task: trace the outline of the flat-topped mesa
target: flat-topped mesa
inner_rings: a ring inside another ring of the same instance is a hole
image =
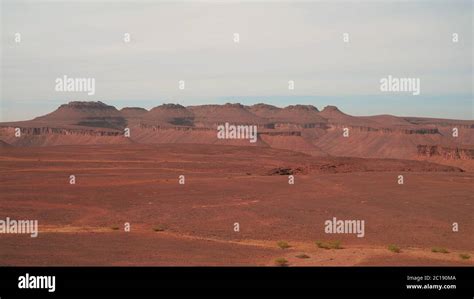
[[[113,106],[111,106],[99,101],[95,102],[76,101],[72,101],[67,104],[63,104],[56,110],[46,115],[35,118],[34,120],[44,121],[47,120],[52,120],[65,121],[71,123],[77,123],[77,121],[85,119],[98,118],[121,118],[121,113]]]
[[[276,113],[282,109],[282,108],[277,107],[275,106],[262,103],[259,103],[254,105],[245,107],[247,110],[256,115],[263,118],[269,118],[273,117]]]
[[[271,121],[277,124],[296,124],[305,127],[319,127],[328,122],[324,117],[321,116],[319,110],[315,107],[311,105],[291,105],[279,110],[271,116]]]
[[[194,114],[189,110],[185,107],[179,104],[166,103],[159,106],[153,108],[148,112],[143,115],[143,119],[146,122],[152,122],[156,124],[161,126],[165,125],[180,126],[193,126]]]
[[[177,115],[182,116],[192,116],[192,113],[185,107],[179,104],[167,103],[160,105],[153,108],[147,113],[147,115],[162,114],[167,113],[171,116]]]
[[[223,105],[223,107],[228,108],[237,108],[241,109],[239,108],[245,109],[245,108],[242,104],[238,103],[227,103]]]
[[[295,105],[290,105],[282,109],[288,110],[305,111],[312,111],[319,112],[319,111],[315,106],[311,105],[302,105],[299,104]]]
[[[212,105],[190,106],[186,108],[190,109],[194,114],[196,123],[203,126],[210,125],[212,126],[226,123],[227,122],[231,124],[252,124],[257,125],[265,122],[265,120],[258,116],[250,112],[246,107],[241,104],[237,103],[227,103],[223,105]]]
[[[111,109],[116,110],[115,106],[108,105],[100,101],[72,101],[67,104],[63,104],[58,108],[63,108],[82,109]]]
[[[245,106],[239,103],[227,103],[223,104],[209,104],[190,106],[185,107],[192,110],[215,109],[221,110],[225,109],[230,110],[232,109],[239,110],[243,109],[244,111],[246,108]]]

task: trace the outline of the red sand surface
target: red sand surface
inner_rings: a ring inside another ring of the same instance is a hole
[[[40,147],[2,147],[0,153],[0,219],[38,219],[40,232],[38,236],[0,234],[0,265],[273,265],[276,258],[285,258],[293,265],[474,265],[473,258],[462,260],[458,254],[474,255],[474,189],[474,172],[462,172],[459,168],[411,160],[346,158],[310,155],[267,147],[249,147],[184,144],[147,145],[143,144],[111,144]],[[358,238],[354,235],[324,233],[324,221],[333,219],[359,219],[365,221],[365,238]],[[339,240],[343,249],[322,249],[315,245],[315,241]],[[390,243],[401,247],[401,253],[393,253],[386,248]],[[445,254],[431,252],[431,247],[443,247],[450,252]],[[292,247],[282,250],[276,245],[277,241],[285,241]],[[288,176],[279,174],[295,173],[295,185],[288,184]],[[122,228],[125,222],[131,223],[131,232],[125,232]],[[185,175],[186,184],[178,185],[178,175]],[[70,174],[76,175],[76,185],[69,185]],[[452,232],[452,222],[459,223],[459,232]],[[397,177],[404,174],[404,185],[397,184]],[[240,223],[240,232],[234,232],[234,222]],[[307,259],[296,258],[301,253],[308,255]]]

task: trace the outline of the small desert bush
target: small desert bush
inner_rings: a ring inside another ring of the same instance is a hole
[[[162,225],[158,225],[154,227],[153,230],[153,231],[158,232],[160,232],[165,231],[165,227]]]
[[[305,254],[300,254],[295,256],[298,258],[303,259],[305,259],[309,258],[311,257]]]
[[[388,246],[388,250],[390,250],[392,252],[396,253],[400,253],[401,250],[400,249],[397,245],[392,244]]]
[[[274,260],[275,264],[275,265],[285,267],[283,266],[288,266],[288,261],[284,258],[278,258]]]
[[[449,253],[449,251],[444,248],[440,247],[433,247],[431,250],[432,252],[437,253]]]
[[[319,241],[315,243],[319,248],[328,249],[342,249],[340,241],[336,241],[324,242]]]
[[[459,256],[460,258],[465,260],[470,259],[471,256],[468,254],[459,254]]]
[[[277,241],[277,246],[281,248],[282,249],[286,249],[291,247],[287,242],[283,241],[279,241],[278,243]]]

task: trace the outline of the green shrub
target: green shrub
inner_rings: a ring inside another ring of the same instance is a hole
[[[432,252],[437,253],[449,253],[449,251],[444,248],[440,247],[433,247],[431,250]]]
[[[340,241],[336,241],[322,242],[319,241],[315,243],[319,248],[328,249],[342,249]]]
[[[291,247],[287,242],[283,241],[279,241],[278,243],[277,241],[277,246],[281,248],[282,249],[286,249]]]
[[[288,266],[288,261],[284,258],[278,258],[274,260],[275,264],[275,265],[283,267]]]
[[[162,225],[158,225],[156,226],[152,229],[156,232],[160,232],[165,231],[165,227]]]
[[[388,246],[388,249],[393,252],[396,253],[400,253],[401,250],[400,249],[397,245],[392,244]]]

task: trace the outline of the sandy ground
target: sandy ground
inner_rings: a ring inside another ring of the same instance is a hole
[[[318,158],[288,151],[262,148],[198,145],[133,145],[69,146],[37,148],[8,148],[0,150],[0,219],[38,219],[40,228],[39,236],[0,234],[0,265],[273,265],[276,258],[285,258],[291,266],[354,265],[474,265],[474,173],[458,172],[434,165],[426,171],[426,164],[419,165],[412,161],[404,161]],[[333,218],[365,220],[365,237],[359,239],[354,235],[324,233],[324,222]],[[268,175],[271,170],[279,167],[308,169],[295,175],[295,185],[289,185],[287,175]],[[329,241],[340,240],[343,249],[323,249],[316,246],[315,241]],[[401,247],[401,253],[393,253],[386,248],[390,243]],[[292,247],[282,250],[276,245],[278,241],[286,241]],[[449,253],[432,253],[431,247],[444,247]],[[178,175],[185,175],[185,185],[178,184]],[[452,232],[452,222],[459,223],[459,232]],[[123,231],[125,221],[131,224],[131,232]],[[70,185],[68,177],[76,175],[76,185]],[[396,178],[404,174],[404,185],[399,185]],[[472,255],[465,261],[459,257],[460,253]],[[240,223],[240,232],[233,231],[235,222]],[[296,258],[304,252],[309,258]]]

